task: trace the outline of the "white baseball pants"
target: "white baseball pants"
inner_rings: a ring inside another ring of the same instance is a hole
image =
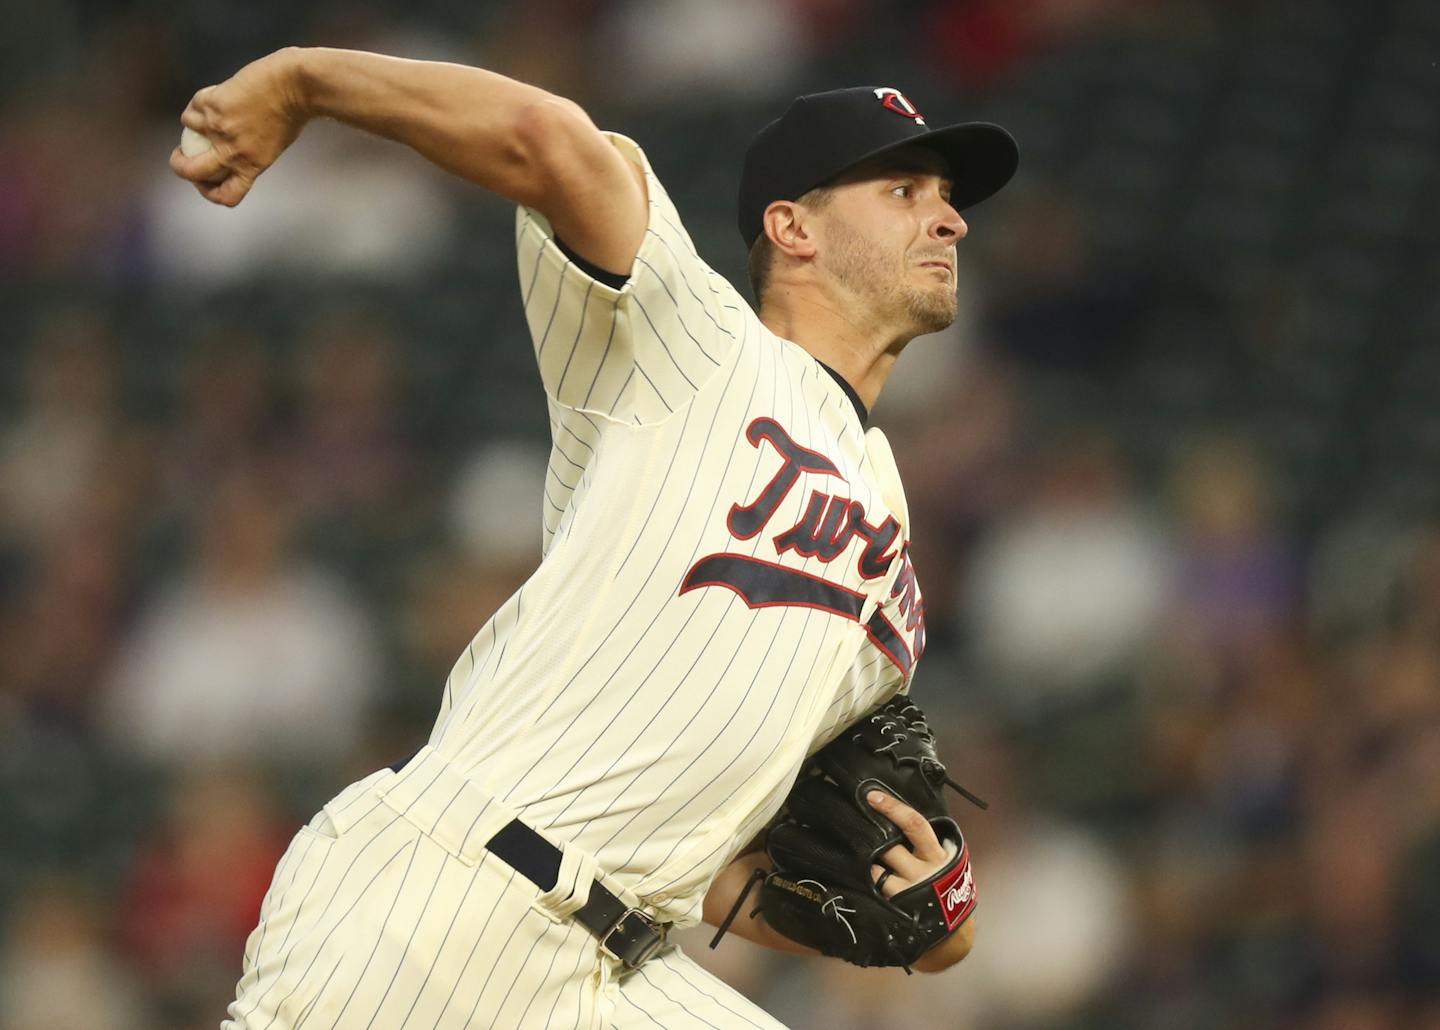
[[[626,977],[622,965],[601,952],[594,936],[567,916],[580,905],[596,872],[594,860],[566,845],[557,887],[545,893],[483,846],[515,813],[457,774],[427,747],[398,774],[386,768],[346,788],[298,832],[279,864],[246,948],[242,976],[222,1030],[286,1030],[344,1028],[447,1030],[462,1028],[755,1028],[783,1030],[782,1025],[675,949],[663,952]],[[629,905],[636,899],[607,877],[605,884]]]

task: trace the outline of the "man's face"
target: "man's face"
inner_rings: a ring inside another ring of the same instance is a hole
[[[817,259],[836,283],[880,318],[896,320],[918,335],[939,331],[954,321],[957,306],[955,245],[967,232],[966,224],[949,202],[951,184],[947,166],[934,152],[913,146],[856,167],[835,182],[828,202],[817,211],[819,239]]]

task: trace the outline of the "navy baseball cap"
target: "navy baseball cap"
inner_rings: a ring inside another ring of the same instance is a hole
[[[747,248],[763,233],[763,211],[775,200],[794,200],[863,161],[914,143],[937,152],[949,165],[953,179],[951,203],[959,211],[992,196],[1011,179],[1018,165],[1018,148],[1011,134],[997,125],[977,121],[931,130],[914,104],[899,90],[888,87],[854,87],[796,97],[784,114],[761,130],[747,149],[739,190],[738,225]]]

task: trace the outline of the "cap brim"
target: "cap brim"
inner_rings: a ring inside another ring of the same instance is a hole
[[[1008,131],[993,123],[971,122],[947,127],[887,145],[864,155],[838,174],[842,175],[859,164],[907,147],[921,146],[936,152],[950,166],[952,182],[951,204],[958,210],[964,210],[992,196],[1010,181],[1018,167],[1019,156],[1017,143]]]

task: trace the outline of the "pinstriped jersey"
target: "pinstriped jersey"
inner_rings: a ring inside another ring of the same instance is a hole
[[[710,880],[777,812],[804,757],[874,704],[906,688],[924,645],[923,603],[907,551],[908,514],[892,455],[879,429],[866,430],[846,392],[808,351],[769,332],[739,293],[701,259],[643,152],[629,139],[612,133],[611,142],[644,173],[650,214],[645,237],[623,289],[598,281],[566,256],[541,214],[521,208],[516,217],[520,288],[549,410],[552,443],[542,511],[543,559],[535,572],[478,633],[449,675],[431,742],[452,763],[554,838],[572,841],[668,918],[693,923]]]

